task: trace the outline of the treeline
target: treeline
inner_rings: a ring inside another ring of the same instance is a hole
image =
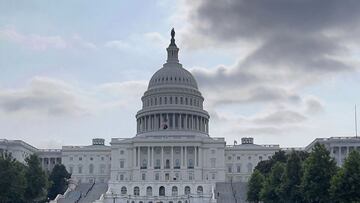
[[[67,187],[67,180],[72,176],[66,170],[63,165],[56,165],[50,174],[48,174],[42,170],[39,159],[36,155],[32,155],[26,158],[26,163],[24,164],[17,161],[7,154],[0,154],[0,203],[39,203],[46,202],[50,199],[54,199],[58,193],[63,193]]]
[[[334,159],[330,156],[330,152],[321,144],[316,144],[311,153],[292,151],[289,155],[282,151],[277,152],[271,159],[260,162],[256,167],[248,183],[247,199],[249,202],[280,203],[351,203],[360,202],[360,154],[356,149],[350,152],[342,167],[337,167]]]

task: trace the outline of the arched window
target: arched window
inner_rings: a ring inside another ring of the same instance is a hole
[[[187,195],[191,193],[191,190],[189,186],[186,186],[184,190],[185,195]]]
[[[178,194],[178,188],[175,186],[173,186],[172,189],[172,196],[177,196]]]
[[[166,187],[163,186],[159,187],[159,196],[165,196],[165,188]]]
[[[152,187],[148,186],[146,190],[146,195],[148,196],[152,196]]]
[[[121,195],[126,195],[127,193],[127,189],[124,185],[121,189]]]
[[[92,164],[90,164],[89,167],[89,173],[92,174],[93,174],[94,169],[94,165]]]
[[[134,187],[134,196],[139,196],[140,195],[140,191],[139,187]]]
[[[198,186],[197,189],[197,193],[199,194],[203,194],[203,187],[202,186]]]

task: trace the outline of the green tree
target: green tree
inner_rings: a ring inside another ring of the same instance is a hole
[[[26,158],[26,160],[27,168],[25,174],[25,175],[27,182],[27,187],[25,191],[25,197],[28,203],[29,202],[36,202],[44,200],[46,198],[48,185],[47,177],[44,171],[42,170],[38,156],[34,154],[33,154]]]
[[[263,202],[268,203],[277,203],[281,202],[280,191],[280,187],[282,182],[284,171],[285,170],[284,163],[278,162],[272,167],[272,168],[270,173],[268,177],[266,177],[262,188],[260,194],[260,198]]]
[[[21,203],[25,202],[24,199],[24,194],[26,187],[25,170],[25,166],[11,158],[11,156],[5,154],[0,156],[0,203]]]
[[[330,202],[329,194],[330,182],[332,177],[336,172],[337,168],[334,159],[330,157],[330,152],[324,147],[326,146],[316,143],[313,150],[305,161],[304,166],[304,172],[301,185],[304,197],[306,202],[319,203],[325,203]]]
[[[349,154],[343,166],[333,178],[332,177],[330,192],[331,196],[334,201],[342,203],[355,202],[360,202],[360,152],[353,150]]]
[[[64,165],[60,164],[61,165],[57,164],[53,169],[49,177],[49,181],[51,185],[48,192],[48,198],[52,199],[51,200],[55,198],[57,194],[63,194],[67,188],[68,183],[67,181],[71,176],[71,174],[67,172],[67,171]]]
[[[264,180],[264,176],[257,170],[255,170],[252,174],[248,183],[247,200],[247,201],[256,203],[260,201],[260,192],[262,188]]]
[[[302,161],[299,153],[294,151],[292,151],[288,157],[288,159],[285,166],[285,171],[283,180],[281,184],[280,192],[281,198],[283,202],[290,202],[294,203],[303,202],[301,191],[302,166]]]
[[[265,175],[269,174],[272,168],[277,162],[286,163],[287,159],[287,157],[285,151],[279,150],[281,151],[276,152],[269,160],[265,160],[258,163],[258,165],[254,168],[257,170],[262,174]]]

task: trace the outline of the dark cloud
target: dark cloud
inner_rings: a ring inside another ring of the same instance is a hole
[[[201,0],[196,4],[188,2],[191,5],[198,5],[191,10],[190,18],[197,29],[201,33],[223,41],[228,41],[232,42],[236,39],[243,38],[251,39],[258,38],[262,39],[280,35],[302,35],[306,36],[314,34],[320,34],[326,31],[353,28],[359,25],[360,14],[357,9],[360,8],[360,2],[356,0],[343,1],[333,0],[321,0],[317,1],[309,0],[293,0],[295,1],[281,0],[266,1],[260,0],[243,0],[211,1]]]

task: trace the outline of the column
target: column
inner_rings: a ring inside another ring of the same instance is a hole
[[[173,149],[174,149],[172,145],[171,148],[171,161],[170,165],[171,169],[175,168],[172,166],[174,166],[173,162],[174,164],[173,155]]]
[[[174,113],[172,118],[173,122],[173,129],[177,128],[176,127],[175,120],[176,122],[175,116],[176,118],[176,113]]]
[[[151,160],[152,164],[151,164],[154,169],[155,162],[154,161],[154,147],[151,147],[151,156],[152,156]]]
[[[137,166],[136,157],[137,157],[136,152],[136,147],[133,147],[133,167],[135,168]]]
[[[180,161],[180,167],[183,168],[183,146],[181,146],[181,151],[180,149],[181,154]]]
[[[194,169],[196,165],[197,167],[197,148],[195,145],[194,150],[194,158],[195,156],[194,161]]]
[[[179,129],[182,129],[182,114],[179,114]]]
[[[207,119],[206,124],[206,133],[209,133],[209,123]]]
[[[184,122],[185,120],[184,124],[184,128],[187,129],[188,129],[188,115],[186,114],[185,113],[185,117]]]
[[[184,155],[185,153],[185,157],[184,164],[186,169],[187,167],[187,148],[185,145],[185,149],[184,147],[185,151],[185,152]]]
[[[147,149],[148,147],[148,152],[147,150],[148,155],[147,166],[147,168],[150,168],[151,165],[150,162],[151,164],[150,159],[150,148],[148,145]]]
[[[202,149],[203,148],[199,147],[199,166],[202,167],[203,167],[202,160],[202,155],[203,157],[202,153]]]
[[[136,147],[138,148],[137,152],[138,150],[138,154],[136,155],[138,155],[137,166],[140,167],[140,157],[141,147]]]
[[[164,169],[163,158],[163,148],[165,147],[161,146],[161,169]]]

